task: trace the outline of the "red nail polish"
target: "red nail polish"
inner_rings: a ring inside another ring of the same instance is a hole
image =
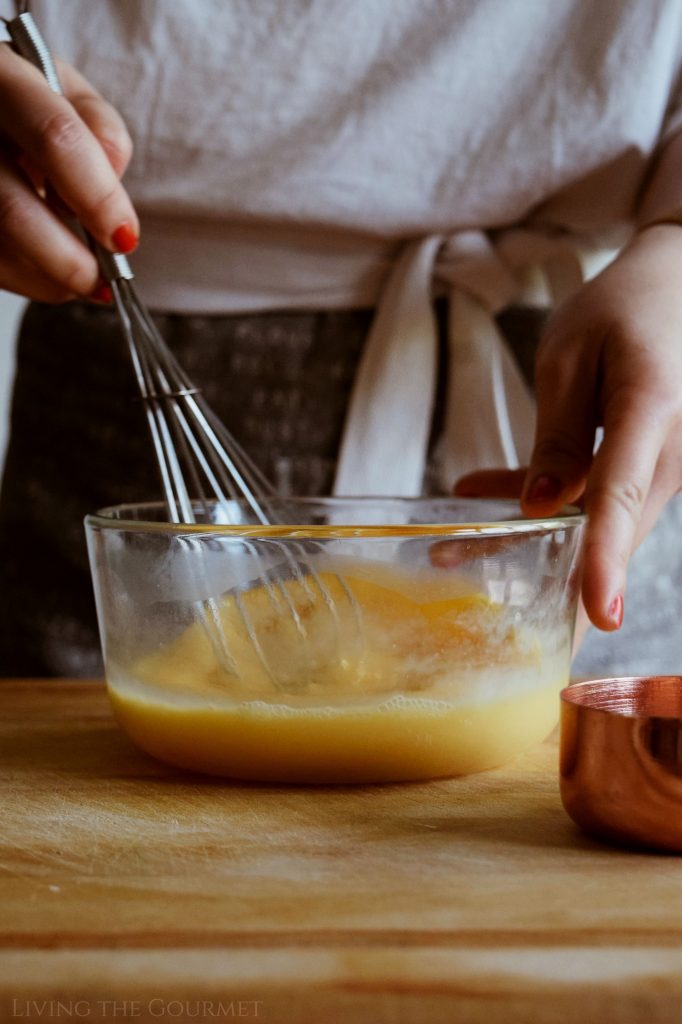
[[[610,605],[607,614],[608,618],[614,625],[615,629],[619,629],[622,625],[624,610],[623,598],[621,594],[618,594],[613,600]]]
[[[529,488],[525,498],[528,503],[540,503],[555,500],[559,495],[561,491],[561,484],[557,479],[549,475],[544,474],[537,477]]]
[[[113,293],[111,287],[106,283],[99,283],[95,288],[89,297],[94,301],[104,303],[111,303],[113,300]]]
[[[117,252],[124,254],[129,254],[135,249],[138,243],[138,237],[130,222],[125,222],[118,227],[112,234],[112,240]]]

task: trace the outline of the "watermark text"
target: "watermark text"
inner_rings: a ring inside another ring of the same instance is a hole
[[[123,999],[71,1000],[67,999],[57,1000],[12,999],[11,1010],[13,1018],[78,1020],[90,1017],[94,1019],[120,1019],[151,1018],[180,1020],[185,1024],[190,1022],[219,1021],[264,1017],[263,1000],[247,1000],[243,999],[227,1000],[196,999],[192,1000],[168,999],[159,997],[146,1000]]]

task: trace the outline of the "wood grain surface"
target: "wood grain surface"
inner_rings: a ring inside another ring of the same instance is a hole
[[[315,788],[235,784],[174,771],[139,753],[115,727],[102,684],[64,681],[0,681],[0,1020],[70,1020],[207,1021],[240,1019],[291,1024],[518,1022],[653,1024],[682,1021],[682,858],[607,848],[582,836],[567,818],[559,801],[555,739],[503,769],[466,778],[420,784]]]

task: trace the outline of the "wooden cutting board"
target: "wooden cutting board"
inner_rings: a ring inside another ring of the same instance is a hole
[[[0,682],[0,1017],[3,1021],[71,1019],[204,1022],[237,1018],[267,1022],[336,1024],[448,1022],[677,1023],[682,1019],[682,858],[614,850],[581,836],[562,810],[558,793],[555,740],[503,769],[466,778],[422,784],[311,788],[234,784],[173,771],[138,752],[118,730],[109,712],[103,684],[65,681]]]

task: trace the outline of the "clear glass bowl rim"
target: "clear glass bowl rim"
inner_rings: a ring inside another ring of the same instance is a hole
[[[166,533],[173,536],[198,535],[244,537],[271,537],[299,539],[305,537],[398,537],[437,536],[482,537],[539,534],[578,527],[586,521],[586,515],[574,506],[564,506],[560,513],[552,517],[495,519],[491,521],[447,522],[408,524],[296,524],[278,525],[242,524],[177,524],[161,520],[125,518],[125,511],[163,510],[163,501],[127,503],[105,507],[85,517],[85,524],[90,529],[113,530],[126,533]],[[427,504],[469,505],[507,507],[519,514],[518,500],[439,496],[431,497],[345,497],[291,497],[261,500],[267,505],[268,500],[281,501],[294,506],[326,506],[340,510],[347,507],[356,511],[363,506],[378,503],[406,508]]]

